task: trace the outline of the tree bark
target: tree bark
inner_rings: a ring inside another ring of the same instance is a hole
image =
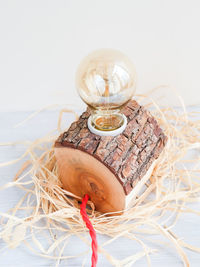
[[[166,143],[167,139],[157,122],[147,110],[146,110],[135,101],[131,100],[126,104],[122,110],[122,113],[127,116],[128,123],[126,128],[123,133],[115,137],[104,137],[98,136],[90,132],[87,126],[87,121],[90,115],[90,111],[88,110],[81,115],[78,121],[72,123],[69,129],[59,137],[55,144],[57,159],[59,164],[60,153],[58,155],[58,150],[62,148],[66,149],[71,148],[72,156],[74,149],[84,152],[81,160],[84,161],[84,157],[87,157],[87,154],[91,156],[101,164],[113,174],[120,184],[123,189],[125,195],[128,195],[133,189],[137,183],[146,173],[152,164],[158,157],[162,151]],[[62,181],[67,179],[63,173],[61,179]],[[61,163],[59,169],[64,168]],[[96,173],[98,173],[99,169],[96,169]]]

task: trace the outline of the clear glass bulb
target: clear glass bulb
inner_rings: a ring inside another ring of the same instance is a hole
[[[102,49],[93,52],[83,59],[78,68],[76,75],[76,86],[80,96],[85,103],[91,108],[92,118],[92,125],[97,129],[103,131],[112,131],[122,126],[124,118],[120,112],[120,110],[132,97],[135,91],[136,83],[136,74],[134,66],[127,56],[119,51],[110,49]]]

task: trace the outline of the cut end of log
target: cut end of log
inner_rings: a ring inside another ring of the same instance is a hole
[[[167,139],[163,132],[156,121],[149,112],[139,105],[136,101],[132,100],[125,105],[121,112],[127,117],[128,124],[126,128],[120,135],[114,137],[110,136],[105,137],[96,135],[90,132],[87,125],[87,121],[90,115],[89,109],[81,115],[78,121],[72,123],[69,129],[60,136],[55,144],[55,153],[58,165],[60,178],[65,189],[81,197],[88,194],[95,205],[96,210],[103,212],[117,212],[125,209],[130,198],[129,194],[133,195],[134,189],[138,188],[137,184],[143,185],[151,175],[156,160],[162,151],[166,143]]]

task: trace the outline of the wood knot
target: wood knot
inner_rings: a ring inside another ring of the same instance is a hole
[[[90,185],[91,188],[94,192],[96,195],[98,193],[99,189],[97,185],[91,182]]]

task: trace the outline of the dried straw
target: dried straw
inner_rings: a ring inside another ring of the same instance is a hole
[[[199,201],[200,185],[200,157],[196,154],[187,158],[188,152],[200,149],[200,121],[193,118],[199,114],[187,112],[182,101],[183,111],[168,107],[160,107],[150,96],[139,95],[140,100],[145,100],[156,118],[168,137],[168,143],[158,162],[148,183],[140,194],[132,200],[130,207],[120,216],[106,216],[95,211],[94,205],[90,203],[91,209],[88,209],[92,223],[97,233],[109,236],[109,241],[102,243],[98,252],[103,254],[113,266],[131,266],[142,257],[146,257],[149,266],[150,264],[150,254],[158,251],[148,246],[143,237],[151,234],[163,236],[173,245],[185,266],[189,266],[189,262],[185,248],[200,253],[200,248],[189,245],[178,237],[172,231],[178,220],[181,213],[193,213],[199,216],[200,212],[189,208],[187,204]],[[27,156],[29,157],[15,176],[14,181],[6,184],[0,188],[0,190],[5,190],[10,187],[18,187],[24,191],[24,197],[18,201],[17,205],[7,213],[0,212],[2,228],[0,238],[4,240],[8,247],[15,248],[23,242],[36,254],[54,260],[57,267],[61,260],[76,257],[87,254],[89,250],[78,255],[66,256],[65,252],[70,243],[70,237],[76,235],[90,247],[90,242],[83,234],[86,230],[80,215],[78,197],[62,189],[57,173],[57,167],[54,155],[53,144],[56,138],[55,136],[46,136],[28,145],[27,150],[20,158],[0,165],[5,166],[13,164],[22,160]],[[106,251],[104,247],[121,237],[125,237],[141,245],[142,251],[121,260],[116,259]],[[38,238],[38,234],[45,234],[49,244],[47,249]],[[74,112],[70,110],[61,110],[58,122],[58,131],[62,132],[61,125],[63,112]]]

